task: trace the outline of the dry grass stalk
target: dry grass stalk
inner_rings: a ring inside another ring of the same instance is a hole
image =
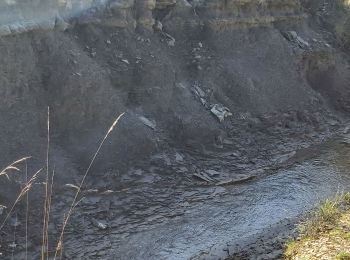
[[[37,178],[39,174],[42,170],[41,168],[40,170],[35,173],[31,178],[29,181],[27,181],[22,189],[19,194],[12,206],[10,210],[3,221],[3,222],[0,227],[0,230],[2,230],[11,214],[13,212],[14,208],[23,197],[24,196],[29,192],[32,187],[32,186]]]
[[[81,189],[90,170],[104,143],[119,121],[125,113],[122,113],[122,114],[118,116],[109,129],[100,143],[100,144],[94,155],[91,160],[89,165],[85,173],[77,190],[71,205],[66,216],[65,216],[62,228],[59,239],[57,243],[57,245],[55,253],[54,260],[57,258],[59,251],[62,258],[63,244],[63,238],[65,230],[66,227],[74,209],[77,205],[79,202],[77,204],[77,200],[80,193]]]
[[[27,260],[28,258],[28,226],[29,208],[29,192],[27,192],[26,195],[26,214],[25,231],[25,259]],[[27,161],[25,161],[25,172],[26,184],[28,181],[28,168]]]
[[[16,244],[16,238],[17,226],[17,222],[14,226],[13,240],[12,245],[11,256],[11,260],[15,259],[14,258],[14,252],[17,245]],[[16,213],[16,222],[18,221],[18,217]]]
[[[0,171],[0,176],[4,176],[8,178],[9,180],[8,172],[11,171],[17,171],[17,172],[21,170],[18,168],[18,164],[20,164],[20,163],[25,161],[31,158],[32,157],[24,157],[18,160],[13,162],[5,168],[4,169]]]
[[[45,260],[45,252],[48,252],[48,226],[49,204],[48,206],[49,200],[49,179],[50,181],[49,174],[49,161],[50,141],[50,109],[48,106],[47,113],[47,140],[46,161],[46,166],[45,187],[45,197],[44,204],[43,209],[44,207],[43,218],[42,241],[41,260]]]

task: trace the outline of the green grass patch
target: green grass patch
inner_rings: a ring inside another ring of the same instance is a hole
[[[300,233],[304,237],[308,237],[312,238],[316,237],[320,233],[332,229],[336,223],[341,214],[339,207],[339,201],[337,200],[331,201],[333,200],[327,200],[322,203],[317,211],[306,221],[299,226]]]
[[[298,245],[296,241],[294,240],[288,240],[286,244],[285,249],[284,255],[286,259],[290,259],[294,256],[297,251],[297,247]]]
[[[336,256],[336,260],[350,260],[350,253],[348,252],[341,252]]]
[[[292,259],[300,252],[299,248],[302,243],[308,241],[317,239],[321,234],[327,234],[333,237],[340,237],[350,241],[350,232],[346,232],[337,226],[339,221],[341,217],[350,207],[350,193],[343,193],[345,194],[338,195],[332,200],[328,199],[321,203],[319,207],[313,212],[307,220],[303,222],[298,226],[299,232],[299,236],[297,240],[290,240],[286,243],[284,255],[286,259]],[[350,253],[346,252],[340,252],[335,259],[350,260]]]

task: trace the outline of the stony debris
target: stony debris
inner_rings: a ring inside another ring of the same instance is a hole
[[[64,186],[68,188],[70,188],[78,190],[80,188],[76,185],[72,184],[65,184]]]
[[[196,44],[192,50],[192,55],[193,57],[192,62],[193,66],[195,66],[197,70],[201,71],[202,69],[203,71],[203,66],[205,66],[203,63],[204,59],[205,61],[206,59],[207,58],[211,59],[209,58],[211,57],[206,57],[206,51],[203,47],[203,43],[202,42],[198,42],[198,44]]]
[[[310,46],[310,44],[299,36],[297,36],[296,40],[298,44],[301,48],[309,48]]]
[[[156,154],[151,157],[151,158],[154,162],[163,163],[161,164],[166,163],[164,164],[168,166],[172,165],[171,160],[167,154],[165,153],[159,153],[161,154]]]
[[[161,22],[158,20],[157,19],[153,27],[153,29],[156,31],[162,31],[163,30],[163,26]]]
[[[222,195],[226,193],[227,192],[226,188],[222,187],[215,187],[214,192],[213,190],[212,196]]]
[[[105,230],[108,229],[108,225],[105,221],[101,221],[93,218],[92,221],[92,223],[93,225],[101,230]]]
[[[0,216],[3,214],[7,207],[3,205],[0,205]]]
[[[197,172],[193,174],[193,176],[203,181],[210,182],[214,182],[214,178],[213,180],[206,172]]]
[[[210,176],[212,177],[219,176],[221,173],[215,170],[210,170],[212,169],[204,171]]]
[[[211,169],[207,169],[205,170],[197,170],[192,176],[196,178],[216,186],[227,186],[231,185],[238,184],[254,179],[257,175],[258,174],[237,174],[233,175],[233,176],[225,172],[223,172]]]
[[[178,168],[177,171],[177,172],[181,173],[185,173],[189,171],[187,167],[182,166]]]
[[[17,244],[13,241],[13,242],[8,245],[9,248],[14,249],[19,245]]]
[[[145,172],[141,169],[137,169],[131,172],[133,173],[130,173],[136,176],[142,176],[144,173]]]
[[[69,28],[70,24],[65,21],[64,20],[61,16],[57,15],[55,19],[55,27],[53,27],[57,30],[61,31],[65,31]]]
[[[10,221],[9,222],[12,227],[17,227],[21,225],[22,224],[19,220],[17,216],[10,218]]]
[[[234,144],[232,140],[225,138],[222,139],[222,144],[227,145],[233,145]]]
[[[184,160],[183,154],[182,156],[180,153],[176,152],[175,155],[175,161],[178,162],[183,162]]]
[[[282,164],[286,162],[294,156],[296,155],[296,151],[293,151],[287,154],[277,156],[275,159],[272,160],[277,164]]]
[[[193,90],[194,94],[200,98],[205,98],[206,94],[200,87],[198,83],[195,83],[193,87]]]
[[[344,137],[341,141],[341,143],[346,145],[350,145],[350,137]]]
[[[226,119],[225,118],[233,115],[228,108],[223,106],[224,105],[218,104],[214,104],[211,109],[210,111],[218,118],[220,122],[222,122]]]
[[[197,84],[195,83],[193,87],[192,91],[197,98],[199,99],[203,106],[207,108],[207,110],[210,106],[210,105],[206,99],[207,94],[201,89],[198,83]]]
[[[308,42],[298,35],[297,32],[293,31],[287,31],[282,33],[284,37],[288,40],[297,44],[298,44],[299,47],[303,49],[308,49],[310,46],[309,42]]]
[[[205,91],[201,88],[199,83],[195,82],[192,88],[192,91],[195,96],[201,103],[204,107],[211,111],[211,113],[215,115],[219,120],[220,122],[224,122],[225,118],[233,115],[228,108],[224,106],[221,104],[215,103],[217,104],[211,104],[210,102],[210,98],[212,91],[210,90]]]
[[[156,123],[155,122],[150,120],[143,116],[139,116],[139,118],[143,124],[147,126],[153,130],[155,130],[156,126]]]
[[[285,32],[282,32],[283,36],[288,40],[290,41],[294,41],[297,37],[298,36],[296,32],[294,31],[289,31]]]
[[[202,105],[208,109],[209,110],[218,118],[220,122],[224,122],[225,118],[233,115],[228,108],[224,106],[221,104],[210,104],[210,101],[207,100],[210,99],[211,91],[209,90],[206,92],[201,88],[198,82],[194,82],[196,83],[193,86],[192,91],[197,98],[198,98]]]
[[[226,186],[236,184],[242,183],[247,181],[252,180],[256,177],[254,176],[243,176],[245,177],[237,178],[233,178],[221,181],[216,183],[217,186]]]
[[[175,46],[175,42],[176,42],[175,38],[173,37],[169,34],[165,32],[162,32],[162,34],[166,39],[168,46],[173,47]]]

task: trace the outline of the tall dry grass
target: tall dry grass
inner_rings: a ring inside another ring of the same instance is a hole
[[[26,203],[25,226],[25,259],[27,260],[28,258],[28,230],[29,212],[29,192],[27,192],[26,195]],[[27,183],[28,181],[28,165],[26,160],[25,162],[25,179]]]
[[[28,259],[28,226],[29,204],[29,199],[28,194],[37,178],[44,168],[45,168],[44,196],[43,215],[42,237],[41,254],[41,260],[49,259],[49,225],[54,183],[55,170],[50,171],[50,109],[48,106],[47,115],[47,137],[46,160],[46,166],[39,170],[28,180],[28,171],[27,160],[32,157],[25,157],[16,161],[15,161],[1,171],[0,172],[0,177],[4,176],[8,178],[11,171],[20,171],[19,163],[25,162],[25,175],[26,181],[20,192],[0,226],[0,231],[4,228],[7,222],[14,210],[16,205],[20,202],[22,198],[26,196],[26,212],[25,237],[26,243],[25,247],[26,252],[25,253],[26,259]],[[89,164],[77,189],[72,202],[67,213],[64,214],[62,229],[61,229],[60,234],[56,243],[54,254],[54,260],[58,257],[62,258],[64,238],[65,230],[74,211],[74,210],[79,203],[78,198],[81,192],[81,190],[90,171],[105,142],[116,126],[121,118],[123,117],[124,113],[123,113],[117,117],[102,139]]]
[[[14,203],[13,203],[11,208],[4,219],[0,227],[0,231],[3,229],[7,221],[11,215],[15,207],[19,202],[31,189],[33,185],[35,180],[37,179],[39,174],[42,170],[43,169],[40,169],[26,182],[24,186],[21,190]]]
[[[47,111],[47,139],[46,160],[46,170],[44,188],[45,186],[45,196],[43,209],[43,218],[42,237],[42,241],[41,260],[44,260],[46,255],[47,260],[48,258],[49,243],[48,238],[48,229],[50,212],[51,204],[50,206],[51,200],[51,189],[53,185],[52,183],[50,186],[50,171],[49,167],[50,143],[50,109],[48,106]]]
[[[68,212],[64,218],[62,229],[58,240],[55,252],[54,259],[55,260],[58,256],[62,257],[63,247],[63,242],[65,230],[71,216],[74,210],[78,203],[77,200],[80,193],[83,185],[87,176],[91,169],[91,168],[95,161],[103,145],[108,137],[114,129],[117,124],[122,117],[123,117],[124,113],[120,114],[108,130],[104,137],[100,143],[88,166],[82,179],[75,194],[74,198],[68,211]]]
[[[27,160],[32,157],[25,157],[12,163],[0,172],[0,176],[6,176],[9,180],[9,172],[14,170],[15,171],[20,171],[19,166],[20,163],[25,162],[25,183],[22,187],[20,192],[13,204],[10,210],[4,219],[0,227],[0,232],[4,228],[9,218],[12,214],[16,206],[25,195],[26,197],[26,212],[25,217],[26,215],[25,228],[25,259],[28,260],[28,224],[29,202],[29,192],[42,169],[38,170],[28,181],[28,173]],[[14,238],[12,251],[12,255],[11,259],[13,259],[14,255],[16,235],[17,228],[15,225],[14,234]]]
[[[31,158],[32,157],[24,157],[18,160],[13,162],[5,168],[4,169],[0,171],[0,177],[3,176],[7,177],[9,180],[9,176],[8,174],[12,171],[18,171],[18,172],[20,171],[19,166],[19,164]]]

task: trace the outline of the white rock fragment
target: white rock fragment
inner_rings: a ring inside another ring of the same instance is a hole
[[[217,171],[213,170],[206,170],[205,172],[210,176],[212,177],[217,176],[219,176],[221,173]]]
[[[56,15],[54,28],[57,30],[62,31],[66,31],[69,27],[70,26],[69,23],[66,22],[61,16],[57,15]]]
[[[193,92],[200,98],[204,98],[205,96],[205,92],[198,86],[194,86],[193,88]]]
[[[226,119],[225,118],[233,115],[228,108],[223,106],[224,105],[218,104],[214,104],[211,109],[211,112],[218,118],[220,122],[222,122]]]
[[[210,182],[214,182],[214,181],[209,175],[204,172],[199,172],[201,173],[194,173],[193,176],[197,178],[202,180],[203,181]]]
[[[21,225],[22,225],[22,224],[17,217],[18,216],[15,217],[10,219],[10,225],[13,227],[17,227]]]
[[[100,229],[101,230],[106,230],[108,227],[109,226],[105,223],[101,221],[94,219],[92,219],[92,221],[93,225]]]
[[[152,120],[150,120],[143,116],[139,116],[140,121],[145,125],[152,129],[153,130],[155,130],[156,126],[156,123],[151,121]]]
[[[163,24],[158,20],[157,20],[154,25],[154,30],[157,31],[162,31],[163,29]]]
[[[299,36],[297,36],[296,40],[299,46],[303,48],[304,47],[309,47],[310,45],[310,44]]]
[[[176,152],[175,156],[175,160],[178,162],[182,162],[184,159],[182,155]]]
[[[165,33],[164,34],[164,35],[167,39],[168,46],[173,47],[175,46],[175,42],[176,42],[175,38],[170,35],[171,34]]]
[[[68,188],[72,188],[77,190],[80,188],[76,185],[72,184],[65,184],[64,186]]]
[[[13,242],[9,244],[8,247],[14,249],[18,246],[17,245],[15,242]]]
[[[7,207],[2,205],[0,205],[0,217],[2,215],[4,211]]]
[[[168,45],[171,47],[174,47],[175,45],[175,39],[172,39],[168,41]]]
[[[310,46],[309,42],[308,42],[298,35],[297,32],[293,31],[289,31],[282,33],[288,41],[294,42],[298,44],[300,48],[306,49],[310,47]]]

